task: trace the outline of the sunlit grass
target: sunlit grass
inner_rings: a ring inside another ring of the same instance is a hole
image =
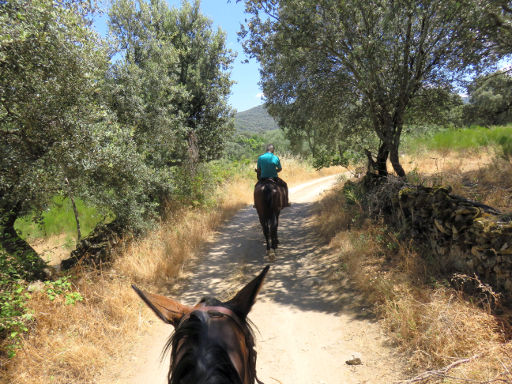
[[[462,293],[450,287],[449,283],[430,274],[425,255],[421,257],[415,249],[397,238],[394,234],[380,224],[366,218],[363,209],[357,203],[357,195],[347,196],[347,191],[342,191],[341,187],[330,192],[320,201],[315,221],[320,235],[330,241],[331,249],[338,254],[344,273],[373,306],[375,312],[380,319],[394,345],[407,356],[411,375],[444,367],[460,359],[476,356],[478,357],[451,370],[445,380],[435,375],[421,383],[490,382],[508,382],[512,350],[512,342],[506,340],[499,322],[484,305],[478,305],[477,298],[467,301]]]
[[[499,147],[512,140],[512,124],[505,126],[497,126],[488,128],[484,127],[476,126],[470,128],[448,129],[435,133],[431,136],[416,138],[410,141],[409,147],[414,150],[422,149],[439,150],[454,150],[475,149],[482,147],[494,146]]]
[[[40,220],[34,215],[29,215],[19,218],[15,224],[15,228],[20,235],[24,238],[30,240],[38,238],[46,238],[51,236],[64,234],[76,238],[77,233],[75,216],[69,198],[55,195],[48,209],[42,213]],[[93,206],[87,204],[80,199],[76,199],[75,201],[79,215],[79,219],[82,237],[88,235],[99,222],[112,220],[108,215],[103,215]]]

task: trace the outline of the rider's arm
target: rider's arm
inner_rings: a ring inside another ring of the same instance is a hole
[[[276,155],[277,162],[276,160],[275,167],[276,165],[276,170],[278,173],[282,171],[282,166],[281,166],[279,158]]]

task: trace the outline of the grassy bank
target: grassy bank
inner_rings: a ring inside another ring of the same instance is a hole
[[[352,282],[373,306],[374,310],[394,344],[408,357],[411,377],[427,371],[440,370],[437,374],[426,374],[424,379],[415,381],[421,383],[464,383],[512,382],[512,344],[507,337],[509,319],[492,314],[490,302],[466,296],[452,287],[449,280],[433,275],[429,264],[432,258],[425,254],[420,255],[412,245],[398,241],[395,235],[381,224],[369,220],[361,208],[356,191],[344,189],[340,186],[322,200],[317,211],[316,220],[318,231],[330,244],[338,259],[336,264],[340,274],[350,276]],[[454,363],[453,369],[442,370]]]
[[[418,155],[404,155],[401,160],[410,182],[428,186],[441,185],[448,185],[452,187],[453,193],[494,207],[504,212],[512,212],[512,162],[501,157],[491,148],[481,148],[480,150],[442,151],[431,151]]]
[[[66,235],[76,242],[76,222],[70,200],[66,197],[60,196],[55,196],[49,206],[47,210],[42,213],[41,218],[34,215],[28,215],[20,218],[16,221],[15,226],[16,231],[25,239],[29,241],[42,238],[46,238],[57,235]],[[79,216],[82,236],[87,236],[99,222],[108,222],[112,220],[109,214],[103,214],[95,207],[88,205],[80,199],[76,199],[75,201]]]
[[[512,124],[505,126],[483,127],[477,126],[466,128],[452,128],[429,132],[428,130],[424,136],[419,137],[405,138],[405,149],[410,153],[417,153],[423,151],[477,150],[484,147],[494,147],[506,158],[512,158]]]
[[[130,287],[133,282],[153,291],[171,294],[183,271],[190,266],[206,240],[214,233],[215,229],[239,209],[251,202],[254,179],[248,177],[254,174],[251,164],[239,177],[233,176],[210,196],[216,202],[191,208],[174,208],[166,221],[142,238],[134,241],[125,240],[119,248],[111,265],[100,270],[76,269],[68,279],[70,286],[50,300],[46,284],[33,289],[26,304],[32,317],[27,322],[28,331],[20,338],[20,346],[15,357],[9,359],[4,355],[1,359],[0,382],[21,384],[76,383],[94,383],[104,370],[126,353],[139,341],[141,336],[154,322],[154,315],[144,307]],[[281,159],[286,172],[283,177],[292,185],[303,180],[338,172],[340,169],[328,170],[319,173],[295,159]],[[65,304],[69,295],[79,295],[83,299]],[[8,340],[4,340],[4,350]]]

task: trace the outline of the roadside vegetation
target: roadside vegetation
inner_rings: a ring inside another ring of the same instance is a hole
[[[338,259],[335,265],[340,275],[348,274],[357,290],[362,292],[387,331],[388,335],[409,361],[409,375],[421,383],[452,383],[473,382],[477,383],[512,382],[512,344],[510,340],[512,312],[501,305],[498,294],[480,282],[477,276],[445,276],[437,274],[439,268],[433,264],[435,259],[416,247],[413,243],[398,239],[398,234],[384,224],[369,218],[362,205],[363,197],[356,183],[337,186],[319,204],[316,219],[318,232],[329,242]],[[409,182],[428,186],[451,185],[456,194],[498,208],[504,212],[512,212],[512,160],[505,155],[499,138],[510,137],[510,125],[487,128],[448,129],[417,140],[417,146],[410,145],[411,153],[404,155],[402,161],[407,172]],[[487,293],[478,296],[470,296],[458,289],[455,278],[467,279]]]
[[[2,340],[2,350],[8,353],[1,358],[0,382],[13,383],[68,383],[72,382],[93,383],[99,380],[98,375],[133,347],[138,339],[154,322],[153,316],[146,311],[130,287],[134,283],[154,291],[171,293],[179,284],[183,272],[193,263],[205,241],[210,237],[218,226],[237,211],[251,202],[255,178],[252,163],[232,168],[228,177],[211,190],[211,195],[196,207],[179,201],[171,202],[167,218],[145,236],[135,239],[129,237],[122,240],[110,263],[99,269],[77,267],[56,280],[28,285],[20,275],[8,277],[20,282],[11,286],[9,293],[4,290],[1,323],[5,331],[12,332],[12,336]],[[339,169],[328,169],[318,172],[310,165],[298,159],[283,157],[282,162],[286,170],[283,177],[292,185],[303,180],[339,172]]]
[[[338,252],[340,275],[348,274],[357,290],[363,293],[368,303],[372,304],[374,310],[394,344],[401,350],[408,361],[409,375],[415,377],[427,371],[439,370],[439,375],[426,375],[425,379],[416,381],[423,383],[452,383],[467,382],[486,383],[498,379],[502,382],[511,382],[510,369],[510,360],[512,356],[512,343],[508,341],[510,319],[494,316],[489,302],[465,296],[462,292],[453,288],[449,280],[431,274],[431,268],[425,260],[429,256],[421,255],[410,245],[400,243],[387,228],[365,219],[351,193],[346,197],[347,191],[340,188],[334,191],[324,199],[317,217],[320,232],[329,240],[334,252]],[[457,361],[460,365],[443,373],[442,369]]]

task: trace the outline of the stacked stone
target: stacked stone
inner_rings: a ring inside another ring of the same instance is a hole
[[[503,294],[508,301],[512,300],[512,221],[506,215],[502,215],[493,208],[451,194],[451,188],[438,187],[438,188],[404,185],[398,193],[398,210],[396,217],[402,230],[418,240],[429,243],[431,248],[438,257],[441,269],[445,272],[460,272],[470,274],[476,273],[484,282],[488,283]]]
[[[71,257],[61,263],[61,269],[68,269],[72,267],[77,263],[93,265],[97,266],[110,260],[112,250],[119,242],[119,235],[123,231],[115,221],[114,222],[104,225],[97,226],[92,232],[77,245],[76,249],[71,252]]]

